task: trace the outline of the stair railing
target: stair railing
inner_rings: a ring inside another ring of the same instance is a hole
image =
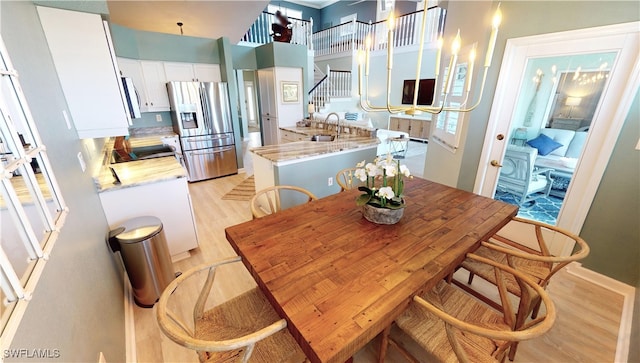
[[[309,92],[309,99],[315,106],[316,113],[325,107],[332,97],[352,97],[352,78],[351,71],[331,70],[328,64],[326,67],[326,74],[314,86]],[[315,65],[316,72],[322,73],[321,69]]]

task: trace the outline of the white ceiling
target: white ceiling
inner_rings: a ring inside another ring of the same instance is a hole
[[[183,35],[216,39],[227,36],[232,44],[236,44],[270,2],[268,0],[250,1],[190,0],[169,1],[107,0],[110,22],[133,29],[174,34],[180,34],[180,27],[175,23],[182,22]]]
[[[309,7],[319,9],[321,9],[325,7],[335,3],[339,1],[340,0],[286,0],[289,2]]]

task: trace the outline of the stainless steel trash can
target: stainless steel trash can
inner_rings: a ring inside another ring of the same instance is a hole
[[[163,230],[162,222],[158,218],[150,216],[144,216],[128,220],[120,227],[109,232],[108,243],[114,253],[119,251],[132,287],[135,301],[138,306],[145,307],[152,307],[168,284],[176,277],[171,260],[166,239]]]

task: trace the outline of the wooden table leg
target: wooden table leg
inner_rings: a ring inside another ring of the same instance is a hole
[[[379,352],[378,363],[384,363],[388,346],[389,341],[389,337],[391,326],[390,324],[389,326],[384,329],[381,334],[381,339],[380,343]]]

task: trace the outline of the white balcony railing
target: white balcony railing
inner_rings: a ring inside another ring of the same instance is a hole
[[[354,20],[352,22],[341,24],[312,34],[313,46],[316,56],[328,55],[357,50],[365,48],[366,38],[370,37],[372,51],[386,49],[388,45],[388,29],[386,20],[368,24]],[[424,11],[420,10],[397,18],[393,41],[395,47],[415,46],[419,45],[421,27]],[[432,7],[427,10],[427,28],[425,32],[425,43],[434,42],[442,32],[446,10],[436,7]]]
[[[278,23],[274,13],[262,12],[260,15],[242,38],[241,41],[249,43],[261,44],[265,44],[273,41],[273,37],[272,24]],[[291,44],[299,44],[307,46],[308,48],[312,50],[312,43],[311,39],[313,23],[313,18],[308,21],[294,18],[287,18],[291,23],[292,35]]]

